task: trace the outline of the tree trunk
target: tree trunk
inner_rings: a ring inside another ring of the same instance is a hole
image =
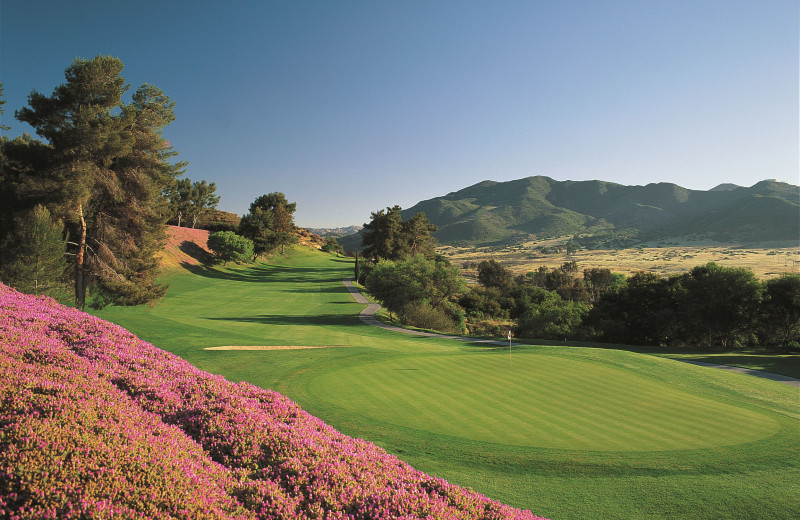
[[[181,227],[181,221],[182,215],[181,211],[178,211],[178,222],[177,226],[180,227]]]
[[[78,309],[83,310],[85,305],[85,301],[86,289],[84,277],[85,250],[86,244],[86,225],[81,204],[78,205],[78,213],[80,221],[80,235],[78,249],[75,258],[75,304]]]

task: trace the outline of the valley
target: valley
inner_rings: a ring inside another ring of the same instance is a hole
[[[749,268],[760,279],[767,279],[779,276],[784,273],[800,273],[800,250],[796,247],[761,248],[757,247],[729,246],[719,244],[695,245],[688,243],[681,245],[668,244],[626,249],[584,249],[568,252],[564,251],[567,238],[546,241],[528,242],[516,246],[494,247],[475,247],[439,246],[436,250],[461,268],[464,275],[474,278],[476,274],[476,264],[488,259],[494,259],[519,276],[542,267],[555,268],[567,262],[577,262],[579,270],[595,268],[607,268],[614,272],[629,276],[641,271],[652,272],[662,276],[668,276],[683,273],[698,265],[714,262],[725,267]]]

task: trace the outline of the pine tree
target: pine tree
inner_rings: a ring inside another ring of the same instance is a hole
[[[28,185],[42,187],[52,194],[51,210],[67,218],[75,238],[75,304],[82,309],[85,303],[87,286],[92,282],[98,290],[101,303],[139,304],[160,297],[167,288],[155,282],[157,263],[154,256],[165,240],[163,227],[166,201],[162,194],[182,171],[184,164],[169,162],[177,154],[160,133],[174,119],[173,102],[156,87],[144,85],[136,91],[130,104],[123,104],[122,97],[129,88],[121,74],[124,65],[118,58],[99,56],[90,60],[77,59],[66,71],[66,83],[57,87],[49,97],[33,91],[29,97],[29,106],[17,111],[17,118],[32,125],[39,136],[47,140],[50,151],[46,168],[30,172]]]
[[[165,187],[173,183],[176,176],[182,173],[183,163],[172,164],[169,160],[177,154],[161,135],[161,130],[174,119],[173,103],[160,89],[145,84],[134,93],[132,103],[123,108],[120,123],[125,134],[132,136],[131,150],[116,158],[111,168],[114,175],[110,182],[100,183],[99,201],[93,227],[94,237],[99,247],[96,251],[96,283],[104,301],[128,305],[145,303],[163,295],[167,287],[156,282],[158,267],[157,253],[164,247],[166,239],[164,229],[167,200],[163,195]]]
[[[0,81],[0,132],[4,133],[0,136],[0,242],[4,239],[10,227],[10,218],[12,214],[11,207],[15,199],[13,195],[11,179],[8,173],[9,168],[5,150],[8,138],[3,134],[11,128],[6,125],[2,124],[4,111],[4,106],[6,101],[2,96],[4,89]],[[2,269],[2,262],[0,259],[0,269]]]
[[[64,236],[64,225],[62,221],[53,222],[49,211],[43,205],[37,205],[34,209],[16,220],[16,230],[3,242],[3,266],[2,277],[4,282],[22,292],[30,294],[42,294],[59,297],[63,289],[63,278],[67,267],[66,254],[66,240]]]

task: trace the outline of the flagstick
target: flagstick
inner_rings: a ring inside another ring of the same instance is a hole
[[[513,366],[513,362],[511,358],[512,347],[511,340],[511,332],[509,329],[508,333],[509,347],[509,356],[510,366],[514,367]]]

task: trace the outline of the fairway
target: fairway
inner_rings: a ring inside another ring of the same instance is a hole
[[[322,375],[311,382],[308,390],[315,398],[342,405],[353,413],[404,427],[474,440],[523,446],[564,449],[641,451],[694,449],[746,443],[770,436],[781,428],[775,420],[766,415],[677,390],[664,383],[643,378],[628,370],[540,354],[520,353],[513,358],[504,352],[478,353],[456,355],[409,357],[351,367]]]
[[[352,273],[352,260],[296,249],[289,254],[254,266],[172,272],[166,279],[172,286],[163,301],[155,307],[109,307],[96,314],[127,328],[158,347],[171,351],[202,369],[283,393],[313,414],[344,433],[376,443],[421,470],[552,519],[639,519],[800,518],[800,396],[798,389],[767,380],[690,365],[673,360],[620,350],[542,345],[515,345],[510,356],[507,348],[402,334],[366,325],[357,318],[364,305],[356,304],[341,282]],[[206,350],[206,348],[248,346],[246,350]]]

